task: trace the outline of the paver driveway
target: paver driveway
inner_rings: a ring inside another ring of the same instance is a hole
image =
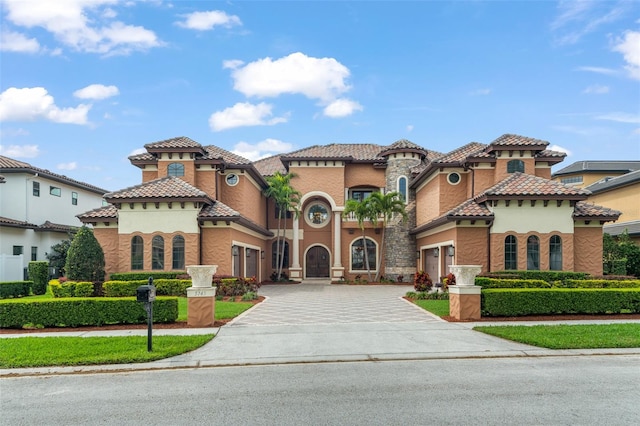
[[[260,290],[260,294],[268,298],[226,326],[244,326],[293,325],[312,324],[397,323],[408,323],[441,321],[439,319],[401,298],[408,291],[414,290],[411,285],[334,285],[324,282],[312,283],[306,282],[301,284],[283,285],[265,285]]]

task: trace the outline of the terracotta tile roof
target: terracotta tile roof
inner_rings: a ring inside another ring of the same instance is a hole
[[[39,226],[34,230],[37,232],[49,231],[52,232],[74,232],[78,230],[80,226],[73,226],[61,224],[53,223],[49,221],[44,221],[46,222]]]
[[[379,154],[386,147],[374,144],[331,144],[329,145],[317,145],[282,155],[281,157],[288,159],[340,159],[362,161],[385,161]]]
[[[21,228],[35,228],[38,226],[37,225],[24,221],[20,221],[12,219],[5,217],[0,217],[0,226],[20,227]]]
[[[393,153],[404,152],[411,152],[419,154],[423,156],[427,156],[427,150],[416,144],[408,140],[404,139],[401,139],[384,148],[379,152],[379,156],[385,156]]]
[[[174,176],[167,176],[124,189],[119,191],[106,194],[104,198],[109,202],[148,201],[191,200],[196,201],[211,201],[207,194],[179,178]]]
[[[262,176],[273,176],[277,170],[284,174],[286,173],[286,169],[284,165],[281,160],[281,155],[275,155],[257,161],[253,163],[254,166]]]
[[[529,199],[533,198],[548,199],[570,199],[579,200],[586,199],[590,192],[582,189],[572,187],[553,181],[532,175],[516,172],[474,198],[478,201],[484,201],[488,199],[505,198],[525,198]]]
[[[434,164],[448,164],[461,163],[465,162],[468,156],[480,154],[488,145],[476,142],[471,142],[448,153],[438,158],[433,161]]]
[[[249,219],[243,216],[238,212],[226,205],[216,200],[214,203],[206,206],[199,212],[199,221],[216,220],[222,220],[235,222],[247,228],[257,232],[265,236],[270,237],[275,236],[272,232]]]
[[[590,218],[604,220],[617,220],[622,213],[619,211],[615,210],[605,207],[588,203],[587,202],[579,201],[575,205],[573,216],[575,218],[587,219]]]
[[[12,172],[23,173],[38,174],[45,178],[87,190],[94,193],[102,195],[108,192],[107,190],[93,185],[70,178],[64,175],[57,174],[46,169],[35,167],[28,163],[16,160],[0,155],[0,171],[4,173],[5,175]]]
[[[204,147],[207,154],[201,158],[206,159],[221,159],[229,165],[246,165],[251,164],[251,161],[241,156],[218,147],[213,145],[209,145]]]
[[[546,149],[542,151],[541,151],[536,154],[536,157],[553,157],[562,158],[566,157],[566,153],[559,151],[557,151]]]
[[[117,208],[113,205],[109,205],[91,210],[76,216],[83,222],[91,222],[90,218],[91,219],[117,219]]]
[[[494,216],[493,212],[487,208],[485,204],[476,202],[474,199],[469,199],[463,203],[447,212],[443,216],[454,218],[479,218],[483,217],[490,218]]]
[[[493,148],[508,147],[514,147],[518,148],[523,146],[528,147],[538,147],[543,146],[545,147],[549,145],[549,142],[543,140],[512,134],[504,134],[493,141],[488,145]]]
[[[128,159],[131,161],[155,161],[156,157],[152,154],[151,154],[147,152],[146,153],[142,153],[129,156]]]
[[[191,148],[196,148],[203,149],[202,145],[185,136],[181,136],[147,144],[144,145],[144,149],[151,150],[157,149],[162,150],[170,149]]]

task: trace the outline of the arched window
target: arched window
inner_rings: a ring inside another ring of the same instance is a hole
[[[364,243],[362,238],[354,241],[351,245],[351,270],[357,271],[359,270],[366,271],[367,269],[366,261],[364,253]],[[377,247],[374,241],[370,239],[366,239],[367,256],[370,270],[376,270],[377,252]]]
[[[550,238],[549,247],[549,270],[562,270],[563,257],[562,252],[562,241],[560,236],[554,235]]]
[[[185,168],[183,164],[179,163],[172,163],[168,165],[168,167],[167,172],[169,176],[175,176],[179,177],[184,176],[185,172]]]
[[[504,252],[505,260],[505,264],[504,268],[507,270],[517,270],[517,241],[516,236],[510,235],[505,238]]]
[[[397,190],[400,194],[402,201],[406,202],[408,201],[407,190],[407,178],[404,176],[398,177]]]
[[[540,270],[540,264],[539,241],[538,237],[534,236],[529,236],[527,240],[527,270]]]
[[[185,268],[185,242],[184,237],[179,235],[174,237],[172,243],[172,270],[181,270]]]
[[[131,241],[131,270],[142,270],[144,267],[144,254],[143,239],[139,236],[134,236]]]
[[[164,239],[160,236],[155,236],[152,240],[152,270],[164,270]]]
[[[284,254],[282,254],[282,250],[280,250],[280,256],[283,256],[283,268],[289,268],[289,245],[287,241],[282,241],[281,239],[280,243],[281,249],[284,242]],[[272,268],[275,269],[279,268],[280,262],[279,263],[280,258],[278,254],[278,241],[272,243]]]
[[[510,160],[507,164],[507,172],[509,173],[520,172],[524,173],[525,169],[524,161],[515,159],[516,160]]]

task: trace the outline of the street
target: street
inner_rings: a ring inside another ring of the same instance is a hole
[[[412,425],[441,424],[462,425],[493,424],[526,425],[578,425],[599,424],[634,425],[640,423],[640,355],[612,356],[521,357],[477,359],[442,359],[376,362],[354,362],[206,368],[9,378],[0,379],[1,412],[0,423],[4,425],[200,425]]]

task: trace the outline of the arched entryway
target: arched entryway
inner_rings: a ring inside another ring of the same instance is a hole
[[[330,256],[328,250],[322,246],[317,245],[310,248],[307,252],[305,258],[306,278],[330,278]]]

